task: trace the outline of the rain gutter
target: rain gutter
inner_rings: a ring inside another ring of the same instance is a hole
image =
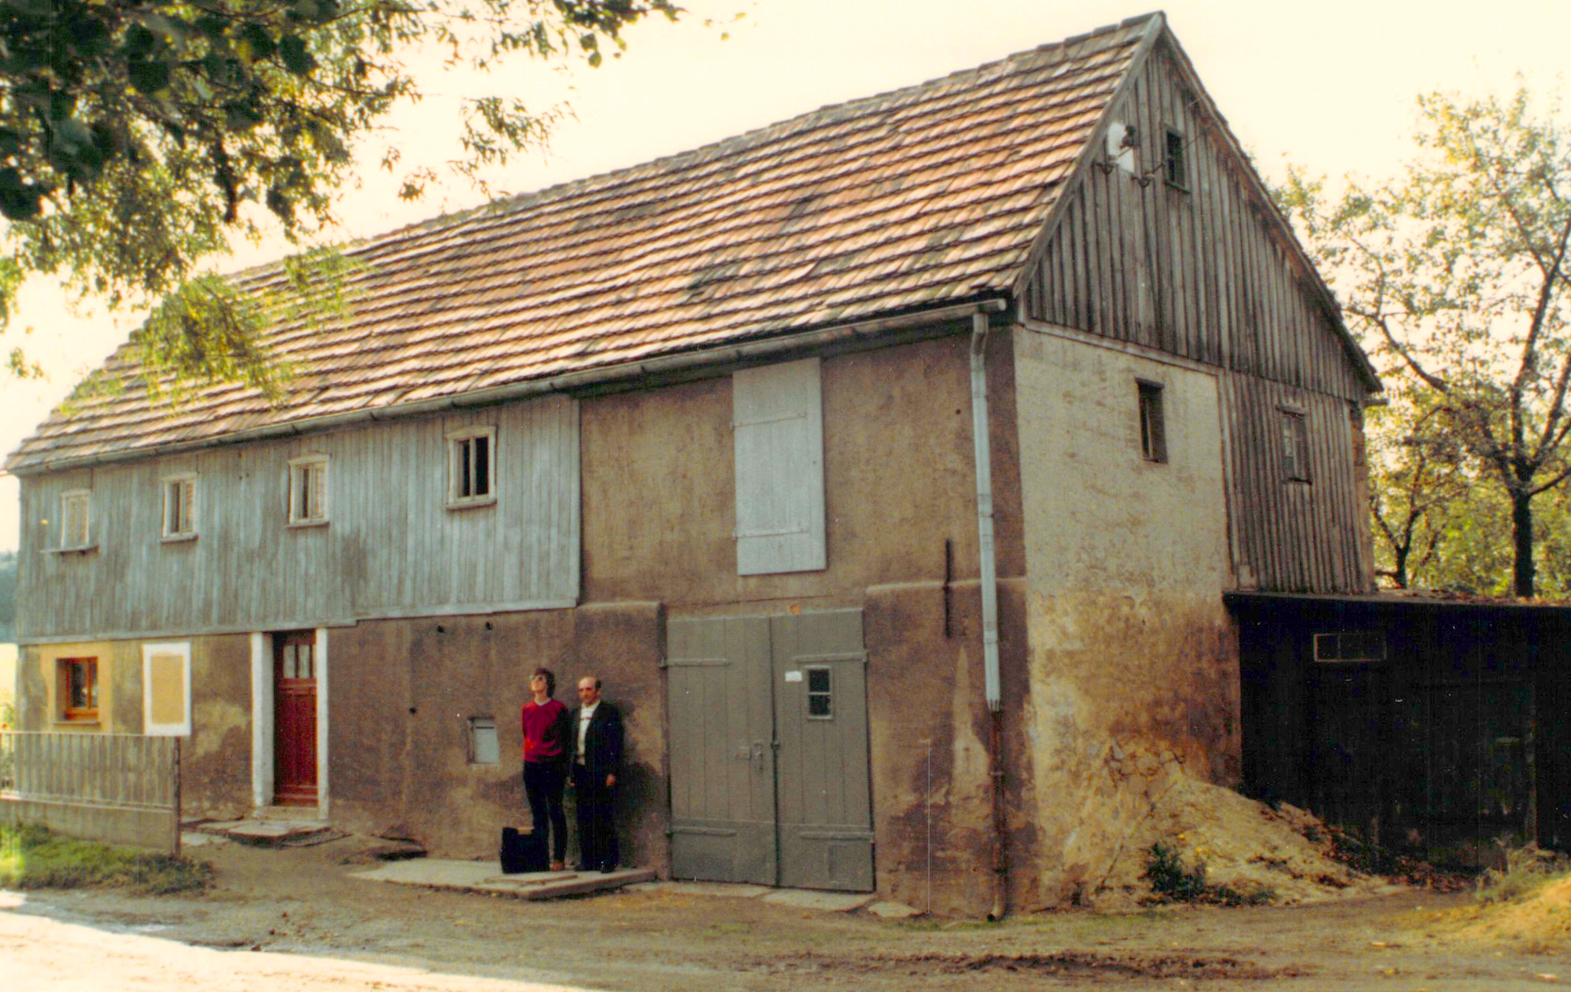
[[[989,328],[988,314],[978,311],[972,315],[973,328],[970,352],[970,364],[977,505],[985,694],[989,715],[988,756],[992,811],[992,880],[993,902],[988,919],[1001,920],[1007,910],[1008,864],[1004,788],[1001,682],[999,670],[999,645],[993,501],[986,368],[986,350]]]

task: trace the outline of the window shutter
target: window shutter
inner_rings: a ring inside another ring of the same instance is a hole
[[[739,371],[733,375],[733,420],[736,486],[736,530],[738,574],[746,575],[818,570],[826,567],[821,385],[819,358]]]
[[[180,503],[180,514],[179,521],[181,533],[191,533],[195,530],[193,513],[194,507],[194,490],[195,484],[193,480],[186,480],[179,483]]]
[[[325,519],[324,487],[325,483],[326,465],[319,462],[307,466],[307,479],[309,487],[308,512],[308,518],[314,520]]]

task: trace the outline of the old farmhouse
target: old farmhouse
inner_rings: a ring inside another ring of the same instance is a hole
[[[518,712],[534,665],[600,676],[628,722],[630,752],[620,809],[626,859],[677,876],[868,891],[961,914],[1061,903],[1097,878],[1157,784],[1181,775],[1229,786],[1242,774],[1239,630],[1223,599],[1241,592],[1360,593],[1372,589],[1360,412],[1381,385],[1159,13],[901,90],[823,109],[695,151],[450,216],[353,246],[352,309],[323,323],[283,321],[267,340],[297,371],[276,405],[241,385],[207,386],[175,409],[150,399],[128,348],[107,364],[128,388],[55,413],[4,464],[22,480],[21,719],[31,729],[138,732],[165,707],[144,655],[187,669],[186,815],[230,816],[292,803],[346,829],[414,837],[440,855],[493,853],[498,826],[528,819],[517,774]],[[258,290],[282,279],[269,269],[243,277]]]

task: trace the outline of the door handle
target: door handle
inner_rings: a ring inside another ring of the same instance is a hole
[[[764,743],[759,741],[752,742],[752,755],[755,765],[755,770],[757,774],[762,775],[765,769],[764,762]]]

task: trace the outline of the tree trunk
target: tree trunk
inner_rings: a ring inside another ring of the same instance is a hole
[[[1514,592],[1518,597],[1529,598],[1535,596],[1531,496],[1527,493],[1511,492],[1514,549],[1515,553],[1514,578]]]

